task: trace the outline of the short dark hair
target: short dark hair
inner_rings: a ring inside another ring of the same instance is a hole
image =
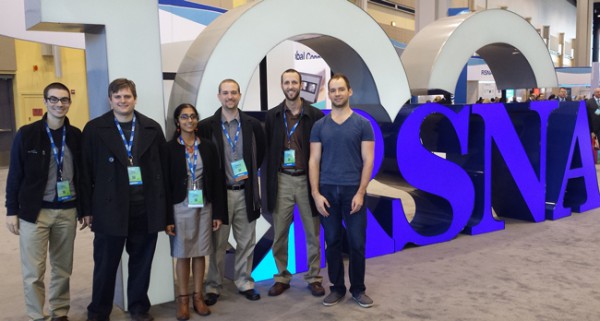
[[[48,99],[48,93],[51,89],[55,89],[64,90],[68,92],[69,98],[71,98],[71,94],[69,88],[65,85],[62,83],[58,82],[54,82],[46,86],[43,92],[44,99]]]
[[[285,70],[281,75],[281,82],[283,82],[283,75],[287,73],[296,73],[298,75],[300,83],[302,83],[302,77],[300,73],[296,70],[292,68]]]
[[[328,90],[330,85],[330,84],[332,80],[337,79],[343,79],[346,84],[347,88],[347,89],[351,89],[350,83],[348,77],[341,73],[335,73],[330,79],[328,82]]]
[[[131,80],[124,78],[119,78],[114,80],[109,84],[108,91],[108,97],[110,98],[113,94],[118,92],[123,89],[128,88],[129,88],[135,99],[137,99],[137,94],[136,87],[135,83]]]
[[[229,82],[232,83],[236,84],[236,85],[238,89],[238,93],[241,93],[239,84],[238,83],[238,82],[233,79],[227,78],[229,79],[225,79],[220,82],[218,88],[218,93],[222,92],[221,91],[221,88],[222,84]]]
[[[199,116],[199,114],[195,106],[189,103],[182,103],[175,108],[173,114],[173,118],[175,126],[175,128],[178,128],[178,119],[181,114],[182,110],[186,108],[191,108],[193,109],[195,114]],[[176,129],[173,136],[173,139],[176,139],[179,135],[179,131],[178,133]]]

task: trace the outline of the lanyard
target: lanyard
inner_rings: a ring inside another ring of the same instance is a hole
[[[284,114],[283,120],[285,125],[287,138],[288,146],[289,149],[291,145],[291,138],[297,127],[303,115],[303,108],[300,114],[300,115],[300,116],[297,122],[292,126],[291,130],[288,131],[288,127],[287,118],[285,110],[283,112],[283,116]]]
[[[236,146],[238,142],[240,130],[241,128],[241,122],[238,121],[238,124],[235,136],[233,142],[229,134],[227,129],[225,127],[225,123],[223,120],[221,124],[222,128],[222,129],[232,149],[232,154],[235,154],[236,150]]]
[[[127,154],[130,164],[130,166],[133,166],[133,161],[132,152],[131,152],[134,139],[135,128],[136,118],[135,113],[133,116],[131,132],[130,139],[128,143],[125,137],[124,133],[119,123],[115,116],[114,121],[126,148]]]
[[[192,180],[192,186],[196,187],[194,183],[196,179],[195,177],[195,173],[197,165],[197,161],[199,152],[198,144],[199,145],[198,141],[196,138],[194,143],[193,162],[192,160],[192,156],[185,147],[185,145],[184,141],[180,135],[179,139],[180,143],[184,146],[186,154],[186,160],[191,174]]]
[[[60,151],[57,147],[55,143],[49,127],[47,123],[45,123],[46,131],[50,140],[51,146],[52,151],[57,165],[58,175],[57,180],[62,182],[62,173],[65,147],[66,143],[66,126],[63,125],[62,137],[62,141]]]

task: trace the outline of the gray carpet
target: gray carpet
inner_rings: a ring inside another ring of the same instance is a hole
[[[324,307],[320,299],[311,297],[300,276],[295,277],[291,288],[281,296],[273,298],[266,295],[272,281],[258,282],[257,288],[263,296],[260,301],[250,302],[238,294],[231,282],[226,283],[226,290],[208,318],[193,315],[191,320],[370,320],[416,320],[509,321],[548,320],[565,321],[600,320],[600,209],[557,220],[535,224],[517,221],[507,221],[506,230],[478,236],[459,235],[454,241],[423,247],[408,248],[395,254],[367,260],[366,291],[375,300],[375,306],[369,309],[360,308],[348,295],[345,301],[333,307]],[[3,278],[0,282],[0,320],[25,320],[17,237],[10,234],[3,225],[0,229],[0,265]],[[87,230],[78,234],[76,241],[75,265],[72,280],[72,305],[70,321],[85,320],[85,308],[89,302],[91,293],[92,254],[92,234]],[[151,312],[157,320],[174,320],[175,303],[168,303],[152,307]],[[129,320],[128,315],[115,307],[111,321]],[[0,171],[0,201],[4,204],[4,189],[6,169]],[[3,218],[6,210],[2,207],[0,214]]]

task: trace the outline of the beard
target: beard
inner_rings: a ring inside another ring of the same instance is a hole
[[[298,91],[294,91],[296,92],[291,94],[293,94],[293,96],[290,96],[290,92],[289,91],[285,91],[284,94],[287,100],[294,101],[299,97],[300,93],[299,89]]]

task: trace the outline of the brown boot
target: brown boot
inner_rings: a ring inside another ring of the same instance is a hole
[[[207,316],[211,314],[211,312],[207,305],[206,305],[204,301],[201,293],[194,292],[193,295],[193,305],[195,312],[202,316]]]
[[[176,297],[177,307],[176,318],[181,321],[188,320],[190,317],[189,304],[189,295],[181,295]]]

